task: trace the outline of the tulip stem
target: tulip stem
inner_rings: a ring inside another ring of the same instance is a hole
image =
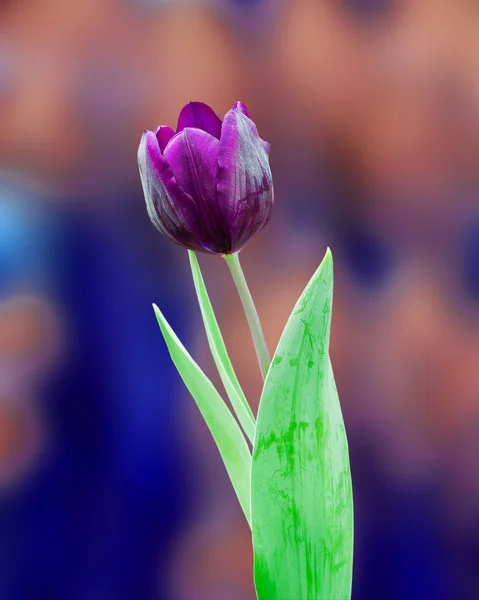
[[[258,314],[251,294],[249,289],[240,263],[238,254],[230,254],[224,256],[227,264],[230,270],[241,300],[252,336],[259,364],[263,378],[264,380],[270,365],[270,358]]]

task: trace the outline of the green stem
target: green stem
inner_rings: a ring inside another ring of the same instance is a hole
[[[261,372],[264,380],[270,364],[270,358],[258,314],[241,267],[238,254],[224,255],[227,264],[230,270],[241,300],[252,336]]]

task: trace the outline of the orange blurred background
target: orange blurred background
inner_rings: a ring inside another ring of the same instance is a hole
[[[475,463],[479,445],[479,5],[469,0],[168,0],[85,0],[75,3],[58,0],[0,1],[0,598],[7,600],[253,600],[251,537],[209,433],[171,365],[150,306],[156,301],[214,383],[220,386],[202,329],[185,251],[162,238],[148,221],[137,170],[136,153],[142,129],[175,124],[178,112],[190,100],[206,101],[222,116],[240,98],[248,107],[263,138],[270,141],[276,203],[271,224],[242,251],[242,262],[272,351],[292,307],[329,245],[334,253],[336,280],[331,352],[350,444],[356,516],[354,600],[473,600],[479,591],[479,477]],[[241,308],[222,260],[203,256],[201,262],[234,365],[252,406],[257,407],[262,382]]]

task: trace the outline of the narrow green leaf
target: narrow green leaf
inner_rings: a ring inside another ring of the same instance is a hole
[[[353,504],[347,440],[328,350],[329,345],[333,284],[333,265],[329,249],[323,261],[304,291],[286,325],[267,376],[258,412],[252,469],[252,525],[255,560],[255,584],[259,600],[349,600],[351,592],[353,549]]]
[[[189,255],[191,268],[195,287],[204,324],[210,349],[222,381],[233,408],[243,429],[249,440],[253,443],[255,427],[255,422],[253,414],[234,371],[217,321],[206,288],[201,272],[196,254],[190,250]]]
[[[216,443],[246,518],[250,524],[250,492],[251,456],[246,441],[236,420],[212,383],[189,354],[176,335],[155,303],[153,306],[157,320],[168,348],[171,357],[182,379],[196,402],[201,413]]]

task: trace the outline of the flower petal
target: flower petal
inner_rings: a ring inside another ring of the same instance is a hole
[[[250,114],[247,108],[241,101],[238,101],[234,103],[233,107],[239,110],[246,116],[251,119]]]
[[[220,143],[215,137],[199,129],[186,127],[183,131],[172,138],[165,151],[165,156],[170,166],[176,181],[187,194],[193,198],[197,205],[202,234],[201,240],[205,248],[220,253],[229,251],[230,241],[228,230],[221,212],[218,207],[216,199],[216,178],[218,166],[218,151]]]
[[[188,127],[196,128],[204,131],[208,133],[219,140],[221,135],[222,122],[213,110],[207,105],[201,102],[191,102],[182,108],[178,120],[177,133],[182,131]]]
[[[199,203],[209,204],[216,195],[216,176],[219,141],[208,133],[195,128],[186,128],[180,133],[175,135],[170,141],[165,151],[164,155],[170,166],[177,182],[187,193]]]
[[[246,241],[266,225],[270,217],[273,205],[273,182],[265,143],[259,136],[255,124],[245,113],[242,106],[233,106],[224,119],[218,155],[217,200],[229,226],[232,239],[232,252],[239,251]]]
[[[156,129],[155,134],[158,140],[159,146],[162,153],[163,153],[168,143],[175,133],[170,127],[166,126],[161,126]]]
[[[171,169],[166,159],[162,154],[156,135],[150,131],[145,131],[142,137],[138,152],[138,164],[148,213],[152,222],[163,234],[176,243],[191,249],[202,250],[202,247],[198,240],[198,210],[193,200],[176,182]]]
[[[247,108],[241,101],[238,101],[234,103],[233,107],[239,110],[247,117],[251,119],[250,113],[249,112]],[[266,152],[269,157],[270,151],[270,144],[262,139],[262,143]]]

